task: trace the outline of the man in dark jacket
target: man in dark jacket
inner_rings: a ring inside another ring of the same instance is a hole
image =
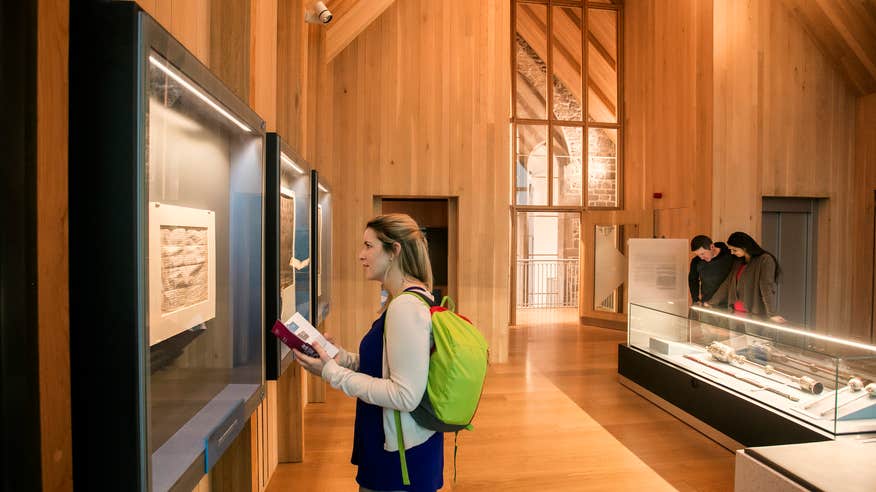
[[[690,270],[688,280],[692,303],[699,304],[711,298],[715,292],[730,273],[736,258],[730,252],[725,243],[721,242],[713,243],[709,237],[704,235],[698,235],[691,240],[691,250],[695,255],[690,264]]]

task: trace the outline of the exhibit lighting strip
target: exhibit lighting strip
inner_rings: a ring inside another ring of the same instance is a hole
[[[293,168],[294,170],[300,174],[304,174],[304,170],[302,169],[293,162],[289,157],[282,153],[281,154],[281,161],[286,164]]]
[[[330,192],[322,185],[323,184],[318,183],[318,188],[322,191],[326,193]]]
[[[294,198],[294,193],[291,189],[284,187],[280,186],[280,194],[290,198]]]
[[[164,64],[155,57],[150,54],[149,59],[151,63],[188,90],[193,94],[211,107],[220,114],[232,122],[241,129],[247,132],[251,132],[251,129],[216,103],[210,98],[175,72],[169,67]]]
[[[739,316],[712,310],[696,306],[691,306],[692,310],[723,317],[746,323],[749,323],[786,332],[830,342],[874,352],[876,352],[876,346],[836,338],[809,331],[789,327],[778,324]]]

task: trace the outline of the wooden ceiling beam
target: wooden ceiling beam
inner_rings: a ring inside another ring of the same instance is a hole
[[[876,0],[784,0],[785,4],[793,13],[839,71],[857,91],[860,96],[876,92]]]
[[[325,40],[325,62],[329,63],[366,29],[387,9],[393,4],[396,0],[358,0],[349,9],[327,26]]]

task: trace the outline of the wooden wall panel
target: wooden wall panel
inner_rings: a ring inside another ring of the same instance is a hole
[[[350,4],[349,9],[342,15],[333,14],[338,18],[326,27],[326,42],[324,46],[325,60],[330,61],[364,30],[390,6],[396,0],[373,0],[366,2],[360,1]]]
[[[624,210],[616,212],[585,212],[582,222],[582,260],[579,311],[590,322],[597,320],[623,325],[627,316],[593,310],[594,248],[594,226],[614,224],[636,227],[637,231],[626,231],[633,237],[689,238],[697,234],[708,233],[712,228],[712,168],[713,90],[712,71],[713,49],[712,3],[693,0],[677,0],[670,2],[654,0],[631,0],[624,3],[624,55],[623,82],[625,100],[623,150]],[[663,198],[653,199],[653,193],[661,193]]]
[[[760,197],[765,196],[827,197],[838,191],[837,186],[843,177],[836,172],[849,169],[853,131],[854,96],[799,23],[781,3],[758,1],[754,2],[715,2],[715,178],[716,194],[715,214],[717,235],[722,238],[734,230],[760,231]]]
[[[167,29],[171,26],[172,20],[172,4],[174,0],[141,0],[137,2],[143,9],[145,11]]]
[[[491,356],[496,362],[507,359],[510,217],[509,149],[510,33],[509,1],[484,2],[411,0],[393,4],[330,63],[332,85],[330,114],[319,106],[317,166],[333,186],[335,203],[333,269],[334,308],[328,323],[338,331],[340,344],[354,349],[376,315],[379,286],[365,283],[356,257],[364,224],[374,213],[373,197],[387,195],[459,196],[459,308],[481,326],[491,346]]]
[[[821,331],[853,338],[861,336],[865,321],[852,317],[852,306],[865,292],[853,290],[852,276],[857,269],[853,247],[847,239],[855,233],[852,212],[862,205],[856,202],[853,164],[855,93],[783,3],[760,0],[751,2],[714,2],[714,181],[713,236],[724,239],[735,230],[746,231],[756,238],[760,238],[762,196],[794,196],[827,198],[819,207],[820,218],[817,280],[816,324]]]
[[[249,101],[250,92],[249,88],[250,78],[250,46],[251,16],[252,12],[251,0],[210,0],[210,28],[209,65],[212,72],[221,78],[225,84],[243,101]]]
[[[277,0],[251,0],[250,59],[251,63],[248,100],[251,106],[266,121],[266,131],[273,132],[277,130],[277,54],[278,4]]]
[[[784,0],[785,4],[792,10],[827,55],[830,63],[837,67],[838,71],[843,74],[859,95],[866,95],[876,91],[876,0]]]
[[[277,10],[277,131],[285,141],[305,158],[309,160],[301,148],[302,144],[304,99],[306,95],[304,78],[307,72],[304,63],[308,51],[307,24],[303,22],[304,10],[303,0],[279,0]]]
[[[68,120],[69,3],[40,0],[37,5],[37,126],[36,130],[37,220],[37,280],[41,451],[42,489],[49,491],[72,491],[72,456],[70,390],[69,326],[69,300],[68,285],[69,271],[67,203]]]
[[[210,61],[211,7],[211,0],[143,0],[137,2],[145,12],[151,16],[178,40],[203,63],[208,66]]]
[[[876,343],[876,334],[874,328],[876,317],[876,306],[873,302],[873,290],[876,273],[874,262],[876,251],[876,224],[874,224],[874,203],[876,203],[876,94],[857,98],[856,107],[855,167],[853,181],[856,186],[854,198],[855,206],[852,213],[855,229],[848,242],[853,251],[852,257],[855,267],[852,271],[854,276],[851,291],[858,294],[853,298],[852,319],[861,325],[861,329],[856,331],[855,338],[870,343]]]
[[[173,0],[171,7],[171,20],[169,31],[205,65],[210,66],[211,47],[211,17],[213,8],[222,8],[221,3],[215,7],[210,5],[218,2],[208,0]]]
[[[756,101],[758,94],[758,67],[761,62],[758,56],[758,23],[760,2],[725,2],[715,1],[714,6],[714,116],[713,217],[712,237],[723,240],[734,230],[759,231],[761,208],[761,176],[758,151],[758,108]]]
[[[850,163],[852,154],[853,120],[855,95],[848,87],[843,77],[820,51],[810,35],[802,29],[798,20],[778,2],[762,2],[759,27],[762,38],[759,49],[761,54],[759,105],[761,106],[758,129],[762,140],[762,193],[768,196],[829,196],[836,187],[837,167],[823,163]]]
[[[712,3],[693,0],[675,1],[670,5],[652,0],[636,0],[625,3],[625,67],[624,208],[627,212],[640,214],[658,209],[655,233],[661,237],[687,238],[711,230],[712,146]],[[662,193],[663,198],[653,199],[653,193]]]

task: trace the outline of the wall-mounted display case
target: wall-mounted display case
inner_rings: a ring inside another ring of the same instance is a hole
[[[275,133],[268,133],[266,138],[265,243],[265,263],[266,379],[277,380],[288,367],[292,360],[290,349],[269,332],[275,320],[279,319],[286,323],[297,311],[312,324],[311,275],[312,268],[310,255],[311,229],[311,181],[309,164],[301,158]]]
[[[844,340],[783,324],[778,324],[754,317],[747,317],[720,310],[667,302],[630,303],[628,342],[626,349],[636,351],[639,357],[646,356],[656,364],[665,365],[684,375],[683,379],[707,382],[730,397],[750,402],[758,411],[736,413],[736,425],[748,426],[752,431],[758,428],[756,437],[715,427],[744,445],[778,444],[818,440],[844,434],[876,432],[876,346]],[[779,427],[766,425],[759,429],[760,421],[754,416],[763,410],[812,434],[810,439],[784,435]],[[709,401],[705,393],[699,396],[692,393],[684,396],[704,399],[693,403],[692,407],[721,406],[720,401]],[[679,397],[678,393],[654,391],[660,396]]]
[[[332,198],[329,184],[315,169],[311,175],[311,190],[314,197],[312,211],[312,260],[314,264],[312,290],[313,301],[312,316],[313,325],[319,327],[328,315],[330,310],[332,245]]]
[[[71,6],[70,99],[70,316],[74,483],[84,490],[120,487],[129,490],[192,489],[235,439],[264,393],[262,234],[264,179],[264,122],[189,52],[132,2],[81,2]]]

